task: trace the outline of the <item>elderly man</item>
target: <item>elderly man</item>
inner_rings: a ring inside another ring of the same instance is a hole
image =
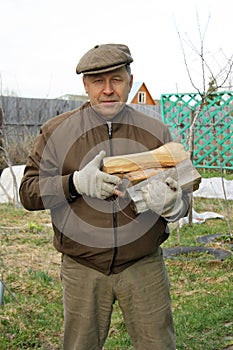
[[[142,152],[154,149],[170,141],[171,137],[167,127],[159,121],[135,110],[126,103],[133,81],[130,65],[133,61],[129,48],[121,44],[106,44],[95,46],[80,59],[76,69],[77,74],[83,74],[83,84],[90,101],[80,108],[55,117],[43,125],[28,158],[20,189],[21,202],[27,210],[37,210],[50,209],[54,233],[54,246],[62,255],[61,275],[63,287],[64,319],[64,350],[101,350],[108,335],[114,301],[118,301],[133,347],[138,350],[175,350],[175,339],[169,292],[169,285],[160,246],[169,236],[167,223],[185,215],[187,211],[187,201],[177,183],[151,183],[143,189],[143,195],[149,209],[137,216],[133,211],[128,198],[121,196],[120,190],[121,180],[116,176],[104,173],[101,169],[103,157],[108,156]]]

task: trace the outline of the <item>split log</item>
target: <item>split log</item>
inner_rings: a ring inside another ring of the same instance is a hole
[[[135,185],[128,188],[127,193],[132,201],[132,208],[136,214],[143,212],[147,210],[146,203],[145,203],[141,192],[141,188],[147,185],[148,181],[155,180],[165,182],[167,177],[171,177],[177,181],[182,190],[188,193],[192,192],[198,189],[201,181],[201,176],[198,172],[194,167],[190,159],[185,159],[185,160],[176,165],[176,166],[161,172],[156,175],[149,178],[149,180],[145,180]]]
[[[153,168],[151,169],[147,169],[135,171],[133,172],[125,173],[124,176],[125,177],[129,180],[132,185],[134,185],[142,181],[158,174],[162,172],[167,170],[169,168]],[[115,174],[117,175],[121,178],[121,174]]]
[[[185,151],[184,147],[182,144],[174,142],[170,142],[154,150],[145,152],[117,156],[107,157],[103,158],[103,171],[110,174],[117,174],[128,173],[136,171],[141,171],[146,169],[159,168],[164,168],[171,167],[176,165],[185,159],[189,159],[190,157],[189,152]]]
[[[185,151],[184,147],[182,144],[174,142],[170,142],[154,150],[145,152],[109,157],[105,157],[103,160],[103,170],[108,173],[116,175],[122,178],[126,178],[130,181],[130,185],[126,192],[131,200],[133,210],[138,213],[148,210],[142,196],[141,188],[147,184],[149,180],[154,179],[165,182],[168,176],[177,181],[182,190],[188,193],[192,192],[198,189],[201,181],[201,177],[197,170],[194,167],[190,159],[190,153]]]

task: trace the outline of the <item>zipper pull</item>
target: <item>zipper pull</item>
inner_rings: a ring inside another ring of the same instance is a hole
[[[108,131],[109,138],[113,137],[112,136],[112,122],[111,121],[107,121]]]

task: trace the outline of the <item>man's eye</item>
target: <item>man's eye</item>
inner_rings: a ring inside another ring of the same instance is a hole
[[[119,78],[114,78],[113,81],[115,83],[120,83],[122,80]]]

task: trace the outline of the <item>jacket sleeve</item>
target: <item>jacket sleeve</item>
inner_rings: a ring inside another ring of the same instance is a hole
[[[70,174],[66,175],[62,175],[56,155],[56,151],[51,141],[49,144],[46,140],[45,134],[42,129],[36,140],[27,160],[23,178],[22,178],[19,190],[20,199],[22,204],[26,209],[31,211],[36,210],[50,209],[61,205],[70,200],[69,185],[69,178]]]

